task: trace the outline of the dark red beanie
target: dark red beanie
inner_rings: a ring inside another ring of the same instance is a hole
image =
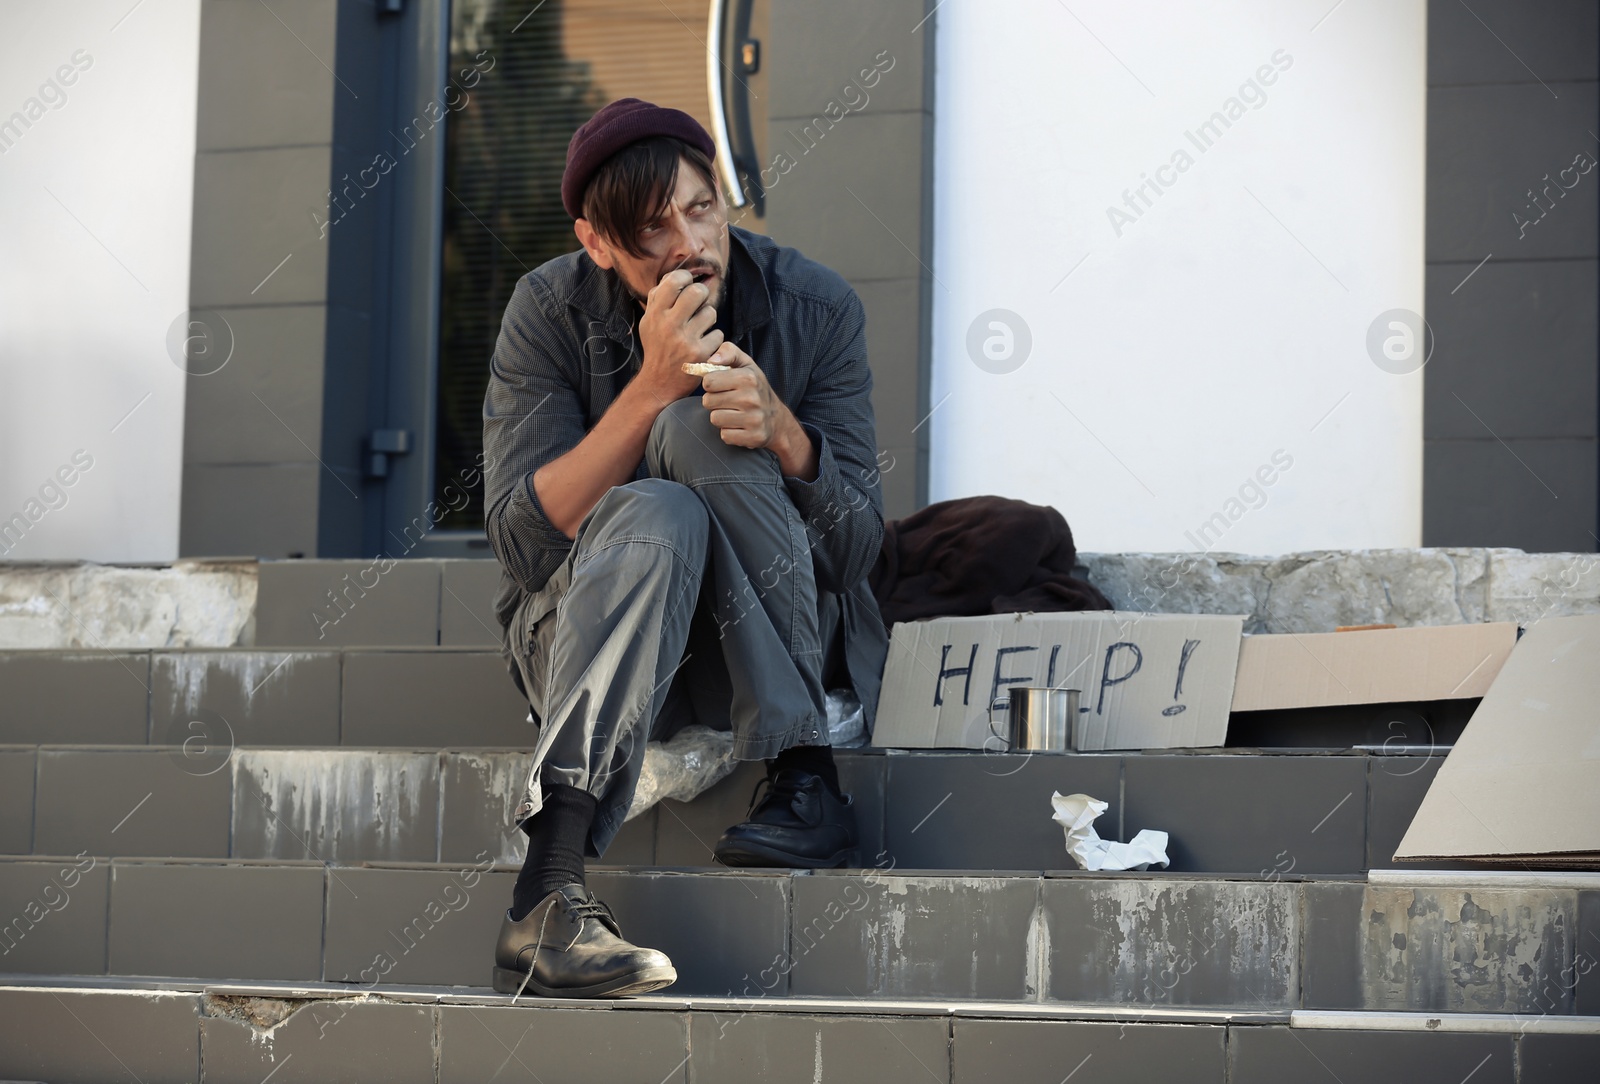
[[[715,159],[715,145],[710,135],[692,116],[680,110],[661,107],[637,98],[627,97],[610,102],[576,130],[570,141],[561,186],[562,204],[575,221],[582,216],[582,203],[588,183],[596,171],[615,153],[631,143],[653,136],[672,136],[700,149],[708,158]]]

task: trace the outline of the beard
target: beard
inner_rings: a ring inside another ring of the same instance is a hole
[[[725,269],[718,269],[717,274],[715,292],[709,297],[705,303],[718,310],[719,319],[722,314],[722,306],[727,293],[727,278]],[[648,292],[642,293],[618,274],[619,279],[628,293],[638,304],[642,310],[648,307]]]

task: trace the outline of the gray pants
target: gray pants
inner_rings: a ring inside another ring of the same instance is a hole
[[[588,853],[601,856],[623,823],[643,762],[646,740],[666,738],[691,721],[733,732],[737,759],[767,758],[794,744],[827,744],[823,662],[838,649],[838,613],[820,613],[806,528],[785,487],[775,452],[725,445],[697,395],[663,409],[648,438],[645,461],[649,477],[611,488],[581,522],[568,558],[541,590],[525,597],[509,627],[510,642],[539,730],[526,790],[514,816],[517,824],[541,809],[543,785],[564,784],[588,790],[599,802]]]

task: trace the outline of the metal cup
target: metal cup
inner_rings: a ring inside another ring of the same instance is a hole
[[[991,735],[1007,744],[1007,751],[1064,752],[1075,749],[1075,725],[1079,712],[1080,690],[1039,687],[1011,686],[1007,700],[998,700],[989,708],[989,724]],[[1006,704],[1006,734],[996,730],[993,710],[997,704]]]

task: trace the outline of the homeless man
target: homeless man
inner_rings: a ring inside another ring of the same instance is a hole
[[[513,817],[528,835],[528,851],[495,949],[494,986],[500,992],[575,997],[634,995],[669,985],[677,976],[665,953],[627,943],[610,911],[585,887],[584,861],[602,855],[623,823],[642,766],[645,743],[696,723],[732,732],[737,759],[767,761],[745,822],[728,828],[714,854],[725,865],[824,868],[859,864],[855,811],[840,786],[828,739],[824,689],[850,688],[873,720],[888,640],[865,578],[881,546],[883,523],[862,305],[840,275],[765,237],[729,225],[709,134],[688,114],[626,97],[607,105],[574,133],[560,192],[583,250],[551,260],[519,279],[503,316],[484,405],[486,532],[503,570],[496,604],[511,672],[539,724],[526,791]]]

